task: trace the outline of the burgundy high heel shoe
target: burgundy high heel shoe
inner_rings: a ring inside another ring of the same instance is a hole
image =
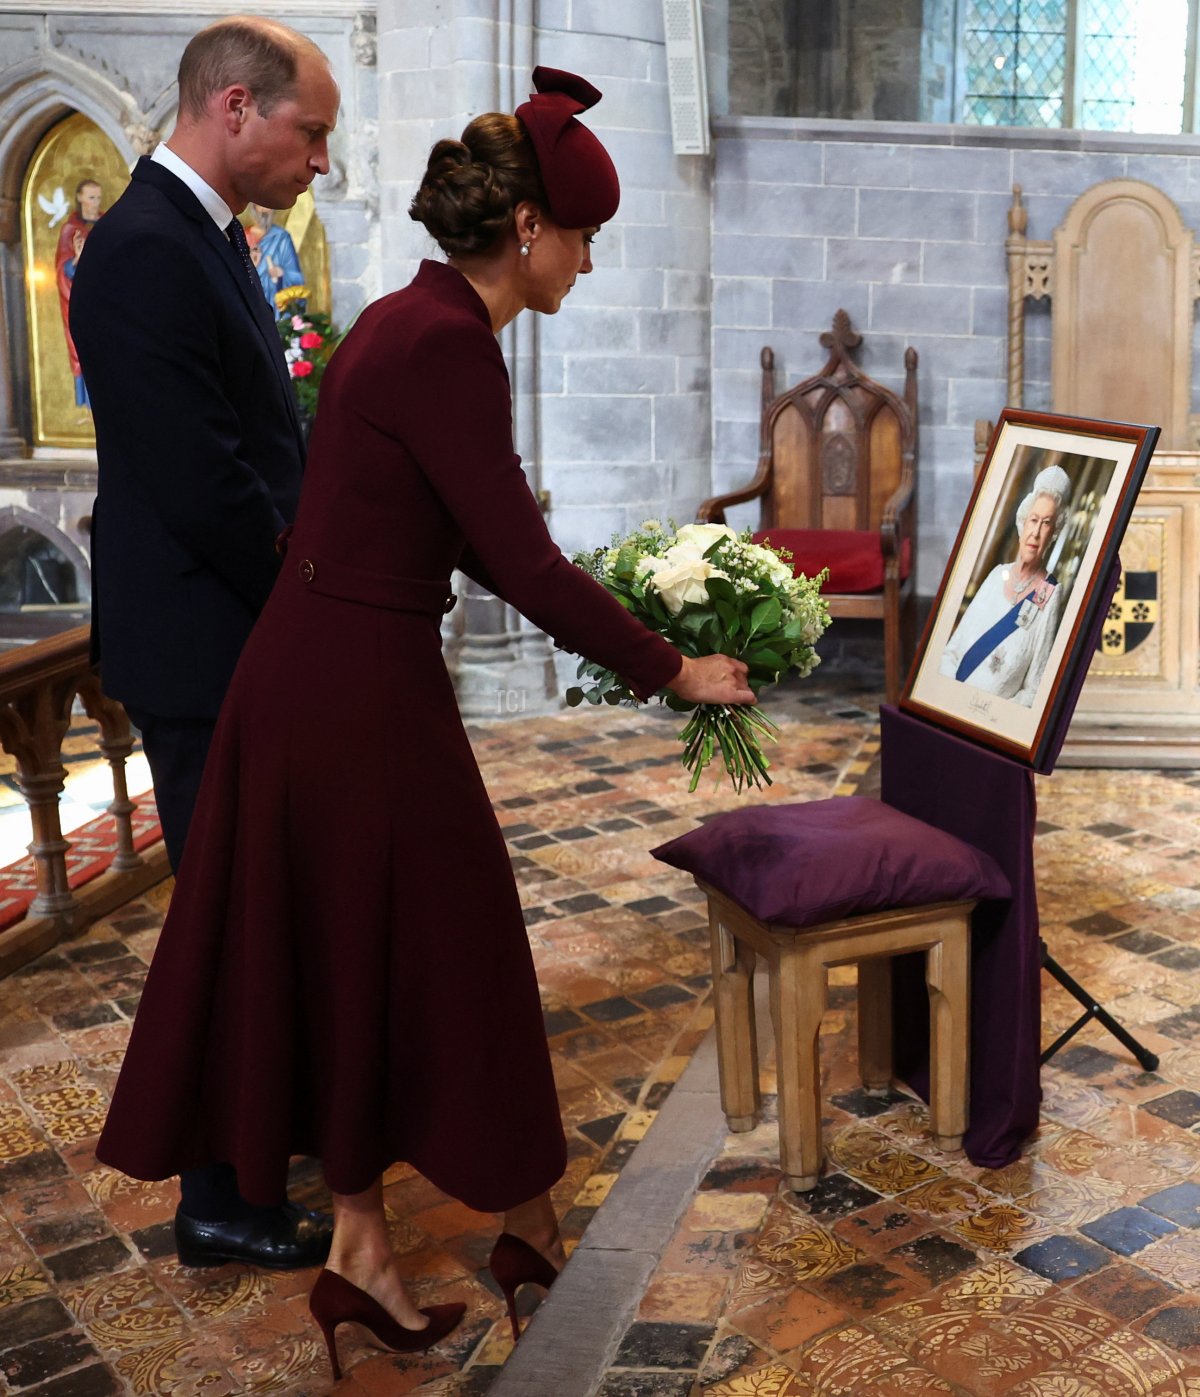
[[[535,1284],[546,1290],[550,1288],[559,1273],[545,1257],[529,1244],[513,1234],[505,1232],[499,1235],[490,1257],[489,1268],[493,1277],[505,1296],[514,1342],[520,1338],[520,1328],[516,1305],[516,1291],[522,1285],[528,1283]]]
[[[451,1303],[432,1306],[419,1311],[430,1320],[427,1326],[419,1330],[408,1329],[397,1321],[371,1296],[335,1272],[323,1268],[309,1297],[310,1313],[322,1331],[329,1353],[334,1381],[339,1381],[342,1375],[336,1348],[336,1329],[339,1324],[353,1322],[365,1326],[387,1349],[397,1353],[416,1353],[430,1348],[451,1332],[463,1317],[466,1307],[464,1303]]]

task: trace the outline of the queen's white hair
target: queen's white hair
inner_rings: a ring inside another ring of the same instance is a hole
[[[1018,532],[1022,529],[1025,521],[1036,500],[1041,497],[1047,497],[1053,500],[1055,505],[1055,523],[1051,541],[1057,538],[1066,520],[1066,507],[1071,495],[1071,481],[1066,472],[1059,466],[1050,466],[1037,473],[1030,490],[1020,502],[1015,513],[1015,521]]]

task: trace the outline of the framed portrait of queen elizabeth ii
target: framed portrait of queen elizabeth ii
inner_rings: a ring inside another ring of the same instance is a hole
[[[955,543],[900,705],[1034,765],[1060,724],[1070,720],[1063,708],[1073,675],[1090,660],[1086,644],[1099,607],[1107,604],[1100,585],[1115,557],[1158,435],[1158,428],[1005,409],[1001,415]]]

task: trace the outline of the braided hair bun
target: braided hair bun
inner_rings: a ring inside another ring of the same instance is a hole
[[[512,224],[516,205],[527,199],[546,209],[548,205],[533,148],[522,124],[514,116],[490,112],[474,119],[464,131],[461,140],[440,140],[433,146],[422,182],[409,208],[410,217],[422,224],[448,256],[477,254],[491,248]]]

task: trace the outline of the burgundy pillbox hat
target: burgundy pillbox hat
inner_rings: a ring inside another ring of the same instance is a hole
[[[552,217],[561,227],[574,229],[602,225],[615,214],[620,198],[619,182],[613,162],[597,137],[576,119],[576,114],[591,108],[603,95],[581,76],[539,65],[533,72],[534,95],[514,113],[527,129],[534,146]]]

